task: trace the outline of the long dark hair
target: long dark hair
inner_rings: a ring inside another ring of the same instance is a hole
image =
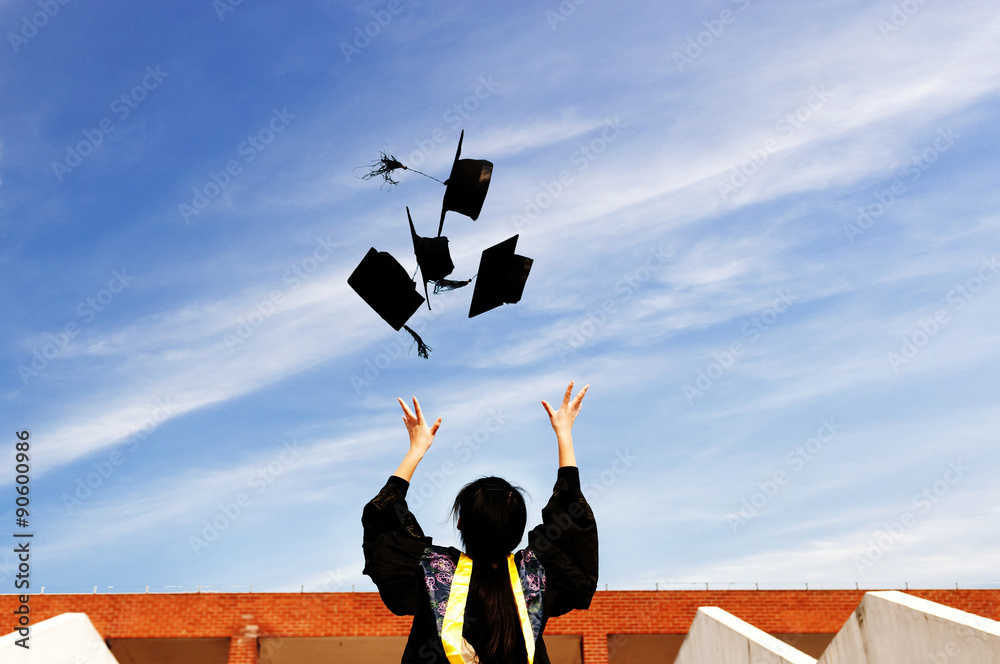
[[[512,662],[519,655],[525,658],[524,639],[512,589],[506,558],[520,542],[526,526],[526,506],[521,489],[498,477],[484,477],[466,485],[457,495],[451,511],[458,524],[466,554],[474,561],[473,570],[478,582],[470,588],[469,609],[480,615],[487,624],[483,636],[487,642],[477,648],[478,659],[484,664]]]

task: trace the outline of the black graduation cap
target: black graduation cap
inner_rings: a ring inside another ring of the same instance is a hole
[[[514,254],[518,235],[514,236],[483,251],[469,313],[470,318],[500,306],[505,303],[512,304],[517,303],[521,298],[533,259]]]
[[[408,206],[407,211],[414,251],[422,276],[429,309],[431,308],[427,288],[428,281],[434,283],[434,292],[452,290],[469,284],[472,280],[458,281],[445,279],[454,269],[448,246],[448,238],[441,236],[431,238],[417,236]]]
[[[418,345],[418,354],[422,357],[426,358],[430,349],[410,327],[404,325],[424,301],[424,297],[420,296],[406,271],[392,255],[387,252],[379,252],[374,248],[370,248],[366,255],[348,279],[348,283],[374,311],[396,330],[404,328],[411,334]]]
[[[462,130],[450,176],[445,182],[446,187],[439,226],[438,235],[442,232],[446,211],[454,211],[477,220],[483,206],[492,175],[493,166],[492,162],[485,160],[460,159],[465,130]]]
[[[408,207],[406,207],[414,251],[424,284],[425,296],[429,297],[427,293],[427,285],[428,281],[436,282],[450,275],[454,269],[448,246],[448,238],[441,236],[431,238],[418,236],[415,230],[412,218]]]

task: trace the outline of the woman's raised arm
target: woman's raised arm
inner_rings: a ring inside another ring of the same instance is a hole
[[[568,386],[559,410],[554,411],[549,403],[543,400],[542,404],[549,416],[550,421],[557,438],[559,457],[559,467],[576,466],[575,454],[571,432],[573,424],[579,412],[584,397],[589,388],[589,384],[584,387],[571,402],[572,390],[574,384],[572,380]]]
[[[409,449],[394,475],[409,482],[414,471],[426,452],[430,447],[442,421],[440,417],[436,420],[432,426],[428,427],[421,409],[416,397],[412,399],[414,408],[412,412],[401,398],[397,399],[403,410],[403,419],[409,435],[410,443]]]

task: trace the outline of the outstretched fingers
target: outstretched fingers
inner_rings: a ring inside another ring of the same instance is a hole
[[[555,423],[560,422],[568,416],[570,424],[578,413],[585,395],[589,389],[589,384],[582,388],[574,399],[572,393],[575,382],[571,380],[564,394],[562,402],[558,410],[555,410],[547,401],[543,400],[541,402],[551,420]]]
[[[572,394],[572,389],[575,382],[571,380],[564,395],[564,398],[562,402],[562,408],[566,408],[569,405]]]
[[[414,395],[413,397],[414,411],[415,411],[418,424],[426,423],[421,409],[417,399]]]
[[[416,397],[414,395],[413,400],[413,410],[410,409],[406,403],[401,398],[397,397],[397,401],[400,405],[403,411],[403,419],[408,431],[421,426],[426,426],[426,421],[422,410]],[[442,421],[440,416],[429,430],[432,436],[435,435]]]
[[[543,400],[541,402],[546,411],[550,418],[554,416],[555,412],[547,401]]]

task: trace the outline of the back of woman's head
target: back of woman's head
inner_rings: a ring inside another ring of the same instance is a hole
[[[457,518],[462,540],[467,554],[474,560],[479,559],[490,562],[502,561],[511,553],[521,540],[526,524],[526,508],[521,489],[498,477],[484,477],[467,484],[457,495],[452,510],[453,516]]]

